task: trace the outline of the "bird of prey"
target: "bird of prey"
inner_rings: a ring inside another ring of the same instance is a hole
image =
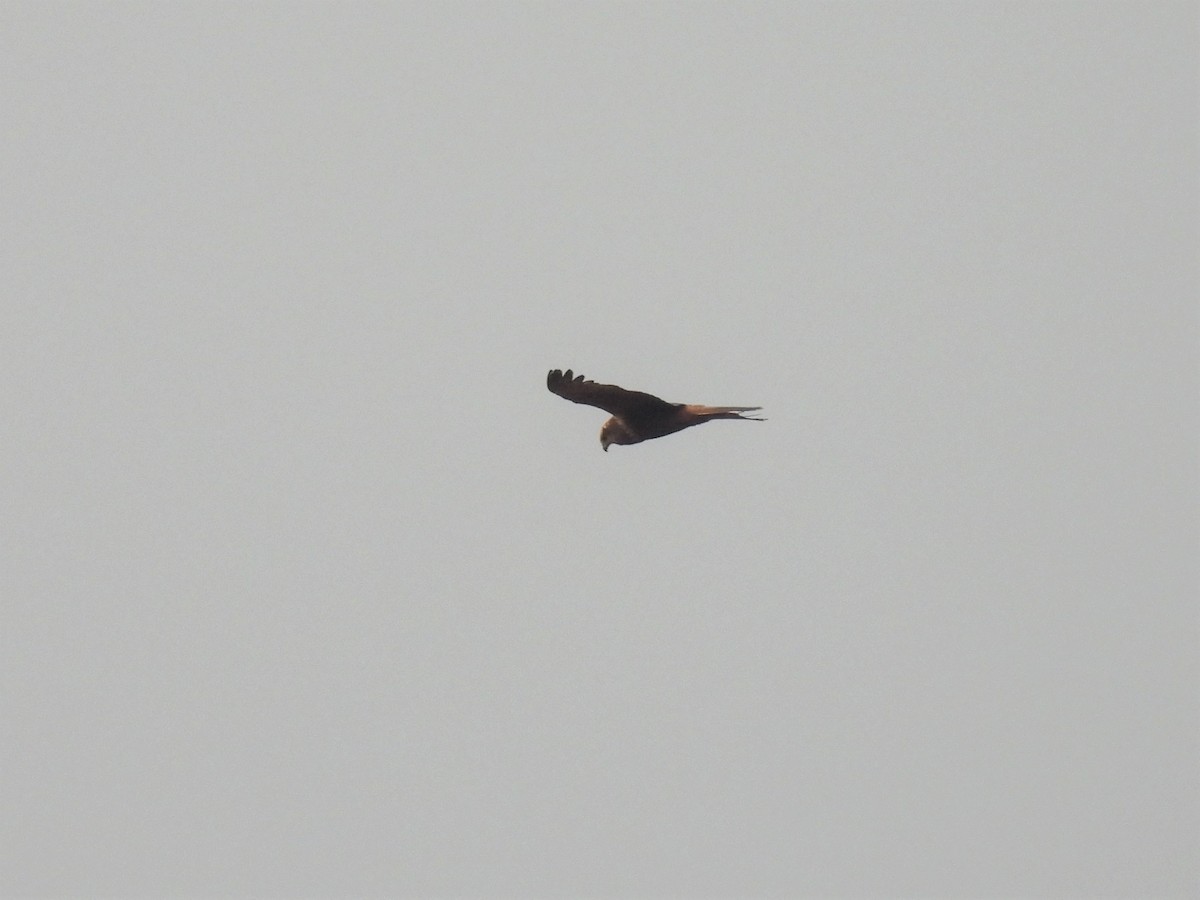
[[[603,424],[600,434],[602,449],[606,452],[611,444],[627,445],[665,436],[692,426],[716,419],[730,419],[764,421],[760,418],[746,416],[741,413],[756,411],[762,407],[709,406],[671,403],[649,394],[587,380],[582,375],[576,376],[572,372],[555,369],[548,373],[547,386],[550,391],[573,402],[597,407],[613,415]]]

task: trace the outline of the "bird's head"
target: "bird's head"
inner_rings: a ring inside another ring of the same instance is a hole
[[[602,427],[600,434],[601,447],[606,453],[609,446],[613,444],[629,444],[638,442],[638,440],[622,421],[614,416],[606,421]]]

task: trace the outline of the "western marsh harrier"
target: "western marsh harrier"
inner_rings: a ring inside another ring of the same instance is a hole
[[[598,384],[572,372],[555,369],[548,373],[547,386],[550,391],[573,402],[597,407],[613,415],[601,426],[600,439],[604,452],[612,444],[628,445],[664,436],[715,419],[733,419],[759,421],[764,419],[740,415],[745,412],[756,411],[762,407],[708,406],[670,403],[650,394],[627,390],[614,385]]]

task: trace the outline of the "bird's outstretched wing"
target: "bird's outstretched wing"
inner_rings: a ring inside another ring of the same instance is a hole
[[[677,406],[650,394],[625,389],[615,385],[601,384],[585,379],[583,375],[575,376],[571,370],[564,371],[556,369],[548,373],[547,386],[550,391],[573,402],[597,407],[617,417],[631,422],[668,414],[674,411]]]

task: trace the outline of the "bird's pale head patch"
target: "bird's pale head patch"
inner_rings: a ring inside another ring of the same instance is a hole
[[[600,434],[600,441],[605,452],[611,444],[630,444],[639,442],[640,438],[636,437],[622,421],[615,416],[604,422]]]

